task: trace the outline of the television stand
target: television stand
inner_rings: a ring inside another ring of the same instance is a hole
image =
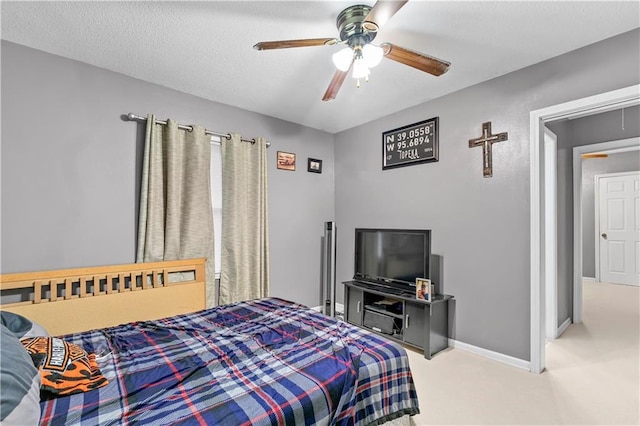
[[[361,281],[348,281],[343,283],[345,287],[344,303],[345,311],[344,317],[347,322],[370,330],[401,343],[424,351],[425,358],[431,359],[434,354],[448,347],[448,303],[454,296],[439,294],[434,296],[432,301],[428,302],[416,299],[414,293],[373,283],[369,283]]]

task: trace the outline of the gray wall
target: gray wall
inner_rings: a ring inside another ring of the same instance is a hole
[[[338,282],[350,279],[353,273],[353,231],[355,227],[426,228],[433,229],[433,252],[439,256],[438,290],[455,295],[453,338],[482,348],[529,360],[530,303],[529,262],[529,111],[640,83],[639,31],[637,30],[377,120],[333,136],[307,128],[205,100],[97,68],[5,42],[2,48],[2,272],[128,262],[134,261],[137,163],[141,126],[120,120],[121,113],[152,113],[220,131],[236,131],[250,137],[264,134],[273,144],[269,154],[272,295],[317,306],[322,222],[334,218],[338,225]],[[440,117],[440,162],[381,171],[381,132],[436,116]],[[468,140],[479,136],[484,121],[492,121],[494,132],[509,131],[509,140],[494,146],[494,178],[482,179],[481,149],[468,149]],[[296,172],[275,171],[275,151],[297,152],[299,165]],[[306,156],[324,159],[323,175],[306,173]],[[333,197],[335,156],[335,202]]]
[[[131,112],[142,115],[153,113],[160,118],[173,118],[184,124],[197,123],[218,132],[238,132],[248,137],[265,136],[272,144],[268,152],[269,170],[269,199],[272,295],[314,306],[319,304],[320,244],[324,221],[334,220],[333,135],[203,99],[102,69],[11,43],[2,40],[2,104],[1,215],[2,225],[0,269],[1,273],[134,262],[137,208],[138,176],[144,125],[122,120],[121,115]],[[275,159],[277,150],[297,153],[297,171],[276,170]],[[324,160],[322,174],[307,173],[307,156]]]
[[[336,218],[341,230],[338,236],[338,281],[348,280],[353,274],[353,231],[355,227],[426,228],[433,230],[433,252],[442,256],[440,291],[456,296],[453,339],[525,360],[530,358],[530,286],[529,117],[532,110],[636,84],[640,82],[639,31],[635,30],[573,52],[337,134],[335,143],[336,203]],[[381,132],[436,116],[440,117],[440,162],[381,171]],[[495,145],[493,153],[494,176],[488,180],[482,177],[481,149],[468,149],[468,140],[481,135],[481,123],[491,121],[495,132],[508,131],[510,140]],[[450,73],[456,72],[454,63]]]

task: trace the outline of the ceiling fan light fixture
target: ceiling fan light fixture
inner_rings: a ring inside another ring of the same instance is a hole
[[[378,65],[382,59],[384,53],[382,48],[378,46],[371,44],[366,44],[362,49],[362,55],[365,62],[368,68],[372,68]]]
[[[357,58],[354,63],[353,68],[353,72],[352,77],[356,79],[367,78],[370,73],[370,71],[365,62],[363,58]]]
[[[332,60],[337,69],[344,72],[348,71],[352,63],[354,54],[352,49],[350,47],[346,47],[341,50],[337,52],[332,55]]]

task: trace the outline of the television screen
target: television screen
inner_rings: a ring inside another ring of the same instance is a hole
[[[415,278],[429,278],[430,238],[431,230],[404,230],[382,229],[356,229],[355,242],[355,270],[354,279],[383,283],[415,286]]]

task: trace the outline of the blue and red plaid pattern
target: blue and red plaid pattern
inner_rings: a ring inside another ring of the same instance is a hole
[[[405,350],[393,342],[362,329],[323,315],[301,305],[274,298],[237,303],[155,321],[139,322],[64,336],[65,340],[81,346],[88,352],[96,353],[100,370],[109,380],[108,386],[85,393],[42,401],[41,425],[97,424],[121,425],[132,424],[271,425],[359,425],[419,412],[417,397]]]

